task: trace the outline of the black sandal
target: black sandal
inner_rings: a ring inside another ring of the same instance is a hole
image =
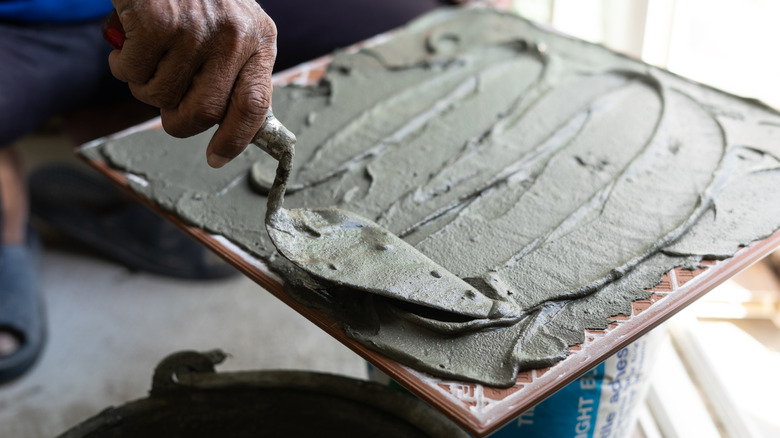
[[[52,165],[33,171],[29,180],[31,211],[33,217],[66,236],[129,268],[174,277],[192,279],[216,279],[234,275],[237,270],[219,258],[209,250],[168,221],[137,201],[131,199],[101,175],[86,169],[60,165]]]

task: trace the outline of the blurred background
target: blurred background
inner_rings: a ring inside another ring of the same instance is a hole
[[[780,2],[773,0],[516,0],[505,3],[508,8],[532,20],[547,24],[560,31],[592,42],[601,43],[615,50],[695,80],[742,96],[759,98],[776,108],[780,106],[780,58],[776,54],[775,45],[780,39],[780,29],[777,25],[780,14]]]

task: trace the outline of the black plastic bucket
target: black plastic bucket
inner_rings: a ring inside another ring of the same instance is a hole
[[[305,436],[328,437],[468,437],[466,433],[441,414],[418,399],[379,384],[339,376],[299,371],[264,371],[215,373],[214,365],[224,360],[225,354],[219,350],[205,353],[189,352],[176,353],[163,360],[156,368],[149,397],[114,408],[109,408],[61,435],[60,438],[123,437],[165,438],[178,437],[198,438],[205,437],[292,437]]]

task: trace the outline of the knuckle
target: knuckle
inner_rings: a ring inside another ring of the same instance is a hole
[[[224,23],[229,33],[230,38],[235,41],[244,41],[253,42],[252,46],[272,44],[275,46],[275,42],[277,37],[277,29],[273,20],[261,9],[257,3],[252,3],[252,10],[245,10],[238,14],[238,18],[231,19]]]
[[[134,8],[124,8],[119,12],[118,16],[123,28],[125,32],[133,32],[144,22],[139,16],[138,11]]]
[[[160,2],[155,2],[158,3],[150,7],[144,7],[140,5],[134,5],[124,9],[120,16],[120,20],[127,31],[132,31],[138,29],[150,34],[153,33],[158,36],[178,29],[181,25],[180,14],[169,5],[165,5]]]
[[[123,63],[122,70],[128,82],[137,84],[141,85],[146,83],[149,79],[149,75],[148,68],[142,68],[139,63],[132,62],[132,60],[128,60]]]
[[[259,34],[256,40],[259,46],[257,52],[267,62],[272,62],[276,57],[277,51],[276,47],[277,33],[277,29],[275,23],[271,18],[266,16],[265,22],[259,29]]]
[[[221,121],[224,115],[225,110],[224,106],[214,103],[204,102],[197,105],[193,105],[190,110],[185,112],[186,116],[191,122],[192,126],[201,131],[207,129]]]
[[[261,37],[266,38],[270,40],[275,41],[278,35],[277,28],[274,21],[270,17],[266,15],[263,20],[260,29]]]
[[[178,94],[173,87],[162,86],[158,86],[150,89],[147,94],[148,103],[159,108],[166,108],[164,109],[174,108],[178,106],[180,100]]]
[[[236,41],[243,41],[252,34],[253,23],[243,11],[233,11],[233,13],[227,13],[223,14],[215,25],[218,29],[218,33],[223,37],[229,40]]]
[[[271,105],[270,97],[272,92],[269,87],[263,84],[259,84],[252,87],[247,87],[237,90],[234,98],[236,107],[239,112],[255,118],[262,116],[264,117],[268,109]]]

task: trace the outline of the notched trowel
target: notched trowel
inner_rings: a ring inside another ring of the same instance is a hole
[[[287,210],[283,208],[283,200],[288,180],[292,170],[296,137],[269,112],[265,122],[252,142],[278,161],[276,175],[268,194],[268,206],[265,221],[266,228],[273,243],[281,255],[314,277],[334,284],[452,313],[471,318],[490,319],[518,316],[518,306],[512,301],[492,299],[455,275],[443,268],[397,236],[370,220],[347,210],[330,207],[320,208],[303,208]]]

